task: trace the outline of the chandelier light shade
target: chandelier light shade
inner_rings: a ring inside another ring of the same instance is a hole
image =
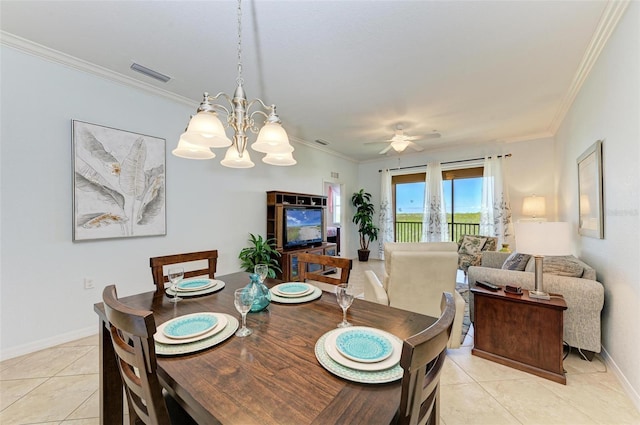
[[[286,153],[269,153],[263,157],[262,161],[267,164],[279,166],[289,166],[294,165],[298,162],[293,158],[291,151]]]
[[[180,137],[177,148],[172,151],[172,154],[179,157],[189,159],[213,159],[216,155],[209,148],[187,142],[184,137]]]
[[[230,146],[227,150],[224,158],[221,162],[221,165],[231,168],[251,168],[256,165],[251,161],[248,151],[243,152],[242,157],[239,153],[235,146]]]
[[[224,166],[234,168],[249,168],[255,165],[251,160],[247,149],[248,141],[248,132],[258,134],[257,140],[251,145],[252,149],[266,155],[263,159],[264,163],[279,166],[289,166],[297,163],[292,155],[293,148],[277,114],[275,105],[268,106],[260,99],[247,100],[244,90],[242,73],[241,0],[238,0],[238,75],[236,81],[237,85],[232,97],[222,92],[212,97],[206,91],[196,113],[190,120],[186,131],[181,136],[177,148],[171,152],[176,156],[189,159],[209,159],[216,156],[210,149],[228,147],[225,157],[220,163]],[[261,130],[255,123],[257,116],[263,116],[265,120]],[[225,127],[230,127],[234,133],[231,139],[226,136]],[[214,102],[223,97],[228,103],[228,107]],[[226,124],[222,122],[218,116],[218,111],[226,116]]]

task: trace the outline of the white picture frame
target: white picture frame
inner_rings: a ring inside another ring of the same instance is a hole
[[[578,178],[578,187],[579,235],[602,239],[604,238],[603,202],[603,185],[602,152],[603,144],[602,140],[598,140],[592,145],[581,155],[577,158]]]
[[[117,129],[72,119],[73,209],[73,241],[166,235],[165,158],[165,139]]]

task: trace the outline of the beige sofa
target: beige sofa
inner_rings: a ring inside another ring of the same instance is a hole
[[[434,317],[440,317],[440,304],[443,292],[449,292],[454,295],[456,310],[451,336],[449,343],[449,348],[456,348],[460,346],[463,320],[465,307],[465,300],[455,291],[458,259],[457,244],[453,242],[437,242],[433,243],[385,243],[385,274],[382,283],[372,271],[365,271],[364,294],[365,300],[371,301],[410,311],[424,314]]]
[[[577,348],[586,358],[592,358],[593,354],[601,352],[601,313],[604,302],[604,289],[602,284],[596,281],[596,270],[573,256],[572,261],[572,274],[579,275],[574,277],[552,274],[545,272],[543,276],[543,288],[545,292],[562,294],[568,307],[564,314],[564,340],[569,346]],[[534,289],[534,261],[533,256],[528,262],[524,271],[505,270],[501,268],[510,254],[499,252],[488,252],[483,252],[481,266],[471,266],[468,271],[468,280],[470,288],[474,287],[477,280],[487,281],[496,285],[503,286],[508,284],[520,286],[524,289]],[[473,293],[470,293],[470,310],[471,320],[474,321],[473,302]]]

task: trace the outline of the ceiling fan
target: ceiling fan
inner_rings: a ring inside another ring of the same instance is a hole
[[[409,136],[404,134],[404,130],[402,125],[398,124],[396,127],[394,136],[390,139],[384,141],[368,142],[364,144],[368,144],[388,143],[390,144],[378,153],[381,154],[385,154],[393,148],[397,152],[402,152],[407,148],[409,148],[419,152],[424,150],[424,148],[418,144],[413,142],[415,141],[441,137],[440,133],[435,132],[424,136]]]

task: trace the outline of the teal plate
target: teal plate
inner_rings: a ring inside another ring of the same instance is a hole
[[[211,279],[192,279],[188,280],[184,280],[180,282],[176,285],[178,291],[191,291],[200,290],[208,287],[213,284]]]
[[[218,320],[213,314],[195,313],[174,319],[164,327],[163,332],[167,337],[177,339],[191,338],[205,333],[212,329],[216,326]]]
[[[328,332],[319,338],[315,346],[315,354],[317,359],[322,366],[330,372],[339,377],[355,382],[370,384],[376,384],[392,382],[396,381],[402,378],[404,371],[397,362],[387,369],[372,371],[359,370],[347,367],[337,362],[330,357],[325,348],[325,341],[331,334],[341,330],[337,329]]]
[[[364,330],[350,330],[339,335],[336,339],[336,347],[341,354],[350,359],[358,362],[371,363],[382,361],[391,355],[393,351],[391,343],[387,338],[375,332]]]

